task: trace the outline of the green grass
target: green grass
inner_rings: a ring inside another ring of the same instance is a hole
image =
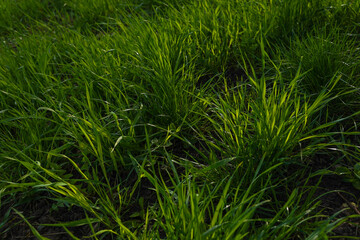
[[[5,215],[0,221],[0,236],[9,237],[20,225],[23,232],[28,228],[37,239],[51,239],[42,229],[55,228],[71,239],[167,239],[327,239],[336,235],[334,230],[344,222],[356,221],[360,216],[345,216],[338,212],[328,213],[321,203],[326,196],[317,193],[323,174],[355,176],[360,160],[358,123],[360,110],[360,60],[359,56],[360,2],[348,0],[291,0],[230,1],[225,0],[181,1],[122,1],[110,0],[12,1],[0,0],[0,212]],[[44,198],[47,203],[44,207],[49,222],[40,222],[32,217],[32,206]],[[77,212],[78,219],[50,222],[51,216],[60,216],[68,212]],[[327,166],[311,169],[312,163],[321,155]],[[87,235],[78,235],[77,228],[87,229]]]

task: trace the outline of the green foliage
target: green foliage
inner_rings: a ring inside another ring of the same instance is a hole
[[[347,220],[336,215],[326,216],[322,213],[321,200],[315,192],[319,184],[310,184],[315,176],[307,165],[320,153],[328,158],[328,169],[338,168],[333,174],[341,175],[358,189],[360,179],[357,123],[359,118],[359,35],[360,5],[358,1],[336,0],[260,0],[151,1],[147,0],[126,1],[110,0],[12,1],[0,0],[0,211],[5,215],[0,221],[0,238],[14,230],[13,220],[24,222],[38,239],[47,239],[42,232],[43,227],[62,227],[70,239],[120,239],[327,239],[336,227]],[[45,198],[50,203],[44,207],[48,214],[63,214],[60,209],[78,207],[81,217],[71,221],[39,223],[33,220],[27,206]],[[85,226],[89,229],[87,236],[77,236],[72,228]]]
[[[350,182],[356,189],[360,190],[360,163],[356,163],[353,168],[348,168],[343,166],[336,168],[335,173],[341,176],[345,182]]]

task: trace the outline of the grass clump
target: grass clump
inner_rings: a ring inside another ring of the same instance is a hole
[[[195,1],[63,1],[1,1],[0,28],[1,36],[0,55],[0,188],[0,237],[7,238],[34,236],[39,239],[66,238],[119,239],[318,239],[343,236],[356,238],[358,234],[359,204],[357,182],[359,155],[357,122],[359,118],[358,102],[359,68],[358,50],[359,4],[354,1],[223,1],[217,0]],[[323,206],[335,191],[342,191],[341,198],[330,206]],[[352,177],[353,186],[339,180],[344,175]],[[326,177],[340,185],[323,187]],[[338,17],[345,13],[347,21]],[[346,225],[351,232],[342,231]]]

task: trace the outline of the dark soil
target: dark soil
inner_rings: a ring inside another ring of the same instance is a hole
[[[322,213],[329,217],[341,211],[336,217],[335,219],[337,219],[354,215],[360,214],[359,210],[360,202],[360,191],[353,187],[351,183],[344,182],[341,176],[335,174],[323,175],[319,186],[316,191],[314,197],[320,197],[321,204],[318,208],[324,209]],[[355,218],[350,218],[335,229],[332,235],[341,240],[350,239],[356,239],[356,237],[360,237],[360,217]],[[311,163],[313,164],[312,169],[315,171],[328,168],[329,162],[321,158]],[[315,185],[321,176],[311,179],[310,185]],[[335,170],[333,166],[329,170]]]
[[[84,210],[79,207],[73,206],[71,208],[67,207],[60,207],[54,211],[52,208],[55,201],[44,198],[43,199],[35,200],[23,205],[14,208],[23,214],[24,216],[42,236],[54,240],[66,240],[70,239],[69,234],[61,227],[53,227],[43,226],[40,224],[53,224],[61,222],[66,222],[78,220],[85,218]],[[13,211],[11,211],[7,223],[0,230],[0,239],[30,239],[28,240],[36,239],[30,228],[20,216]],[[90,235],[92,233],[88,225],[77,227],[69,227],[68,229],[76,236],[80,238]],[[0,215],[4,217],[4,213],[12,206],[9,204],[0,207]]]
[[[322,203],[319,207],[324,208],[323,213],[328,216],[331,216],[340,211],[343,211],[336,217],[338,218],[345,217],[356,214],[359,214],[360,192],[354,188],[351,184],[343,182],[340,176],[334,175],[327,175],[329,176],[324,176],[316,194],[319,195],[326,194],[320,198]],[[343,237],[338,239],[347,239],[347,237],[360,237],[360,217],[356,218],[349,219],[334,230],[333,233],[336,236],[341,236]]]

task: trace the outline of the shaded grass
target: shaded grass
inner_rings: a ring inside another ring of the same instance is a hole
[[[307,166],[315,154],[323,153],[328,159],[328,168],[333,169],[334,162],[351,170],[360,160],[357,139],[359,67],[358,51],[359,3],[351,1],[179,1],[93,1],[2,1],[0,20],[1,43],[0,50],[0,165],[3,171],[0,177],[0,204],[9,207],[0,223],[1,233],[5,238],[12,230],[11,221],[15,215],[24,220],[38,239],[45,239],[37,223],[31,221],[29,213],[17,211],[23,204],[20,196],[28,196],[30,202],[38,200],[33,195],[39,193],[61,205],[81,207],[84,217],[75,222],[42,223],[42,226],[62,227],[69,237],[76,239],[84,237],[74,235],[68,227],[89,225],[88,237],[95,239],[142,238],[201,239],[317,239],[331,236],[333,230],[348,219],[323,215],[319,197],[315,196],[316,186],[308,186],[308,182],[315,176]],[[290,177],[290,167],[297,168]]]

